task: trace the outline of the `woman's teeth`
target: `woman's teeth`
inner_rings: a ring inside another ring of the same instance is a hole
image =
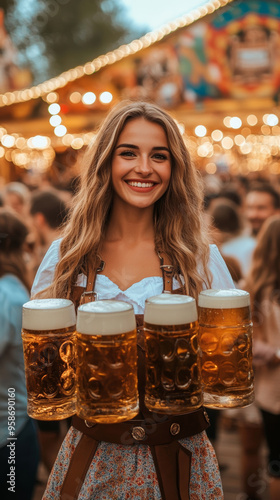
[[[134,182],[128,182],[128,184],[134,187],[140,187],[144,188],[151,187],[155,184],[154,183],[150,183]]]

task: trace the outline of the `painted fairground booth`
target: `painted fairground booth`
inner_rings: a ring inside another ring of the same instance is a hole
[[[264,172],[271,176],[277,176],[280,172],[280,128],[279,124],[280,76],[280,1],[241,0],[222,1],[214,0],[153,32],[147,34],[143,37],[36,86],[24,89],[5,92],[0,97],[0,175],[8,181],[23,176],[28,183],[35,182],[36,175],[48,174],[57,180],[71,177],[79,168],[79,158],[88,143],[94,139],[98,125],[109,109],[120,100],[142,98],[154,101],[169,111],[177,121],[198,168],[207,173],[224,172],[246,175],[252,173]]]

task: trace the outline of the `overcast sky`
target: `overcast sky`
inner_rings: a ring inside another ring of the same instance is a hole
[[[174,20],[179,17],[184,15],[197,7],[208,2],[200,0],[119,0],[119,3],[124,5],[126,7],[128,16],[137,24],[147,27],[149,31],[155,30],[164,24]]]

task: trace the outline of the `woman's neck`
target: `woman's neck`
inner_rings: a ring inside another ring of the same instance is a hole
[[[126,207],[119,207],[116,209],[112,209],[111,215],[104,240],[111,241],[118,241],[122,240],[128,243],[135,244],[141,241],[154,240],[153,211],[153,207],[149,207],[144,209],[140,209],[137,207],[131,207],[130,205],[129,209]]]
[[[142,209],[125,205],[127,206],[112,210],[108,226],[100,251],[100,255],[105,264],[105,269],[103,273],[122,290],[126,290],[135,283],[140,281],[144,278],[151,276],[161,276],[160,265],[159,259],[155,251],[155,243],[153,221],[153,211],[152,207]]]

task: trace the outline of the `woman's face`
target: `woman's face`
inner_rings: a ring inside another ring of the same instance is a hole
[[[167,138],[164,130],[160,125],[148,121],[141,117],[133,119],[126,124],[120,135],[113,155],[112,166],[112,180],[114,192],[114,201],[121,200],[128,205],[140,208],[145,208],[153,205],[164,194],[168,187],[171,174],[171,155],[168,147]]]

